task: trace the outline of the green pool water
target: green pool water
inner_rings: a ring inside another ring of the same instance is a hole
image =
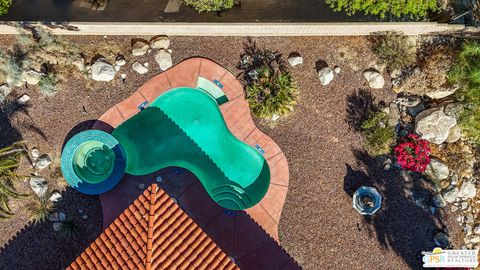
[[[127,157],[126,172],[133,175],[145,175],[166,167],[173,166],[183,167],[194,173],[201,182],[212,199],[225,208],[235,210],[246,209],[258,203],[264,196],[268,188],[270,180],[270,173],[267,162],[258,151],[234,137],[227,128],[217,102],[209,95],[203,91],[191,88],[176,88],[164,93],[151,103],[149,107],[131,118],[115,129],[112,134],[124,148]]]
[[[81,144],[75,152],[73,160],[73,168],[78,177],[89,183],[100,183],[110,176],[114,168],[115,154],[113,150],[107,147],[101,141],[88,141]]]

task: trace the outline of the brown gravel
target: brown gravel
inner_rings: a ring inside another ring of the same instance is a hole
[[[259,122],[260,127],[277,142],[285,153],[289,162],[290,174],[289,190],[279,226],[280,240],[283,247],[306,269],[420,269],[421,251],[431,249],[437,218],[419,208],[403,194],[403,183],[396,171],[384,172],[381,165],[367,157],[361,150],[361,138],[358,133],[350,131],[346,122],[347,97],[365,86],[361,71],[372,66],[376,60],[369,48],[367,40],[362,37],[265,37],[255,39],[259,46],[279,51],[286,56],[292,52],[301,53],[305,64],[291,69],[301,88],[300,99],[294,113],[274,126]],[[128,64],[119,71],[127,74],[126,84],[117,79],[109,83],[85,83],[81,75],[73,76],[55,97],[41,97],[35,87],[20,88],[11,96],[16,97],[25,92],[32,96],[31,107],[28,111],[34,125],[43,132],[47,140],[31,129],[19,128],[16,139],[25,139],[30,147],[36,146],[54,157],[54,165],[50,171],[42,173],[53,183],[51,171],[58,169],[58,161],[62,146],[70,131],[81,122],[85,126],[113,105],[129,95],[158,71],[152,54],[136,58],[142,62],[149,62],[151,71],[143,76],[135,75],[131,69],[132,57],[128,54],[130,37],[68,37],[81,47],[89,60],[98,52],[112,61],[119,50],[127,57]],[[0,244],[7,247],[0,251],[0,266],[10,269],[59,269],[71,261],[101,232],[101,207],[96,196],[82,196],[67,187],[67,196],[58,208],[72,216],[78,216],[77,209],[87,210],[90,219],[81,222],[83,235],[79,241],[64,241],[53,234],[50,224],[27,225],[27,217],[23,207],[25,202],[13,202],[12,207],[19,213],[13,220],[0,224]],[[203,56],[213,59],[235,73],[239,72],[235,67],[243,50],[244,37],[171,37],[174,63],[193,56]],[[372,184],[380,189],[385,199],[383,209],[371,220],[363,219],[351,206],[351,195],[353,188],[363,183]],[[320,59],[332,67],[338,65],[342,70],[328,86],[321,86],[316,76],[316,65]],[[391,101],[394,96],[391,90],[373,90],[376,100]],[[14,40],[9,36],[1,36],[0,41],[3,50]],[[11,130],[1,130],[0,144],[5,143],[5,137],[12,135]],[[28,182],[16,183],[19,190],[28,191]],[[454,217],[447,216],[448,224],[453,224]],[[455,241],[458,232],[453,230]],[[64,185],[51,183],[59,188]]]

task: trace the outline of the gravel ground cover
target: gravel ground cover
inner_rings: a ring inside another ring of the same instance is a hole
[[[258,121],[258,126],[279,144],[289,161],[290,177],[289,190],[279,226],[280,243],[305,269],[421,269],[421,251],[432,250],[435,228],[445,222],[451,230],[454,245],[458,243],[458,226],[453,226],[454,216],[438,210],[434,215],[421,209],[404,195],[403,182],[397,170],[384,171],[382,163],[369,157],[362,151],[360,134],[351,130],[346,120],[352,110],[346,109],[362,105],[356,97],[359,89],[367,89],[377,101],[390,102],[395,96],[388,83],[383,90],[369,89],[362,75],[364,70],[373,66],[377,60],[370,50],[368,39],[362,37],[260,37],[254,39],[259,47],[278,51],[286,57],[294,51],[302,55],[305,63],[290,69],[301,89],[298,105],[288,118],[279,120],[274,124]],[[59,174],[59,158],[64,141],[74,132],[87,127],[110,107],[127,97],[151,77],[160,72],[152,54],[134,57],[129,53],[132,37],[85,36],[67,38],[79,45],[88,61],[98,53],[113,62],[117,53],[125,55],[128,63],[118,72],[127,74],[124,82],[119,75],[109,83],[86,81],[80,73],[73,76],[54,97],[42,97],[35,86],[17,88],[10,96],[15,98],[26,92],[31,98],[28,114],[21,113],[12,120],[0,117],[0,144],[4,145],[14,140],[26,140],[29,147],[37,147],[52,157],[53,162],[49,169],[41,172],[49,181],[51,188],[63,190],[64,198],[57,208],[70,216],[82,216],[78,210],[86,211],[88,218],[79,220],[82,235],[78,240],[65,240],[57,236],[48,222],[35,225],[29,224],[25,206],[28,200],[15,200],[11,202],[12,209],[17,215],[11,220],[0,224],[0,269],[60,269],[72,261],[101,231],[101,206],[96,196],[83,196],[67,187]],[[202,56],[215,60],[236,74],[240,72],[236,67],[248,39],[241,37],[171,37],[174,63],[193,56]],[[382,210],[371,219],[362,218],[351,206],[351,193],[361,184],[375,185],[385,198]],[[317,77],[316,69],[325,65],[340,67],[340,71],[329,85],[323,87]],[[149,64],[149,72],[142,75],[135,73],[130,66],[136,60]],[[1,36],[0,43],[2,50],[14,42],[13,36]],[[16,183],[17,191],[29,192],[28,181]],[[25,160],[20,170],[26,173],[31,171]]]

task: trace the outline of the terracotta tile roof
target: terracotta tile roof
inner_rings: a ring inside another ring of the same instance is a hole
[[[193,269],[239,269],[229,258],[175,202],[160,188],[156,184],[152,184],[89,246],[67,269]]]

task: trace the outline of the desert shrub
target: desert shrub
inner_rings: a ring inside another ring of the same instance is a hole
[[[48,199],[48,195],[43,197],[39,197],[35,200],[29,204],[27,206],[27,210],[29,211],[30,215],[30,219],[35,223],[40,223],[47,220],[47,219],[49,215],[54,209],[54,207],[53,202]]]
[[[21,155],[25,153],[24,145],[20,143],[16,143],[11,146],[0,149],[0,220],[9,218],[14,215],[11,211],[8,203],[10,199],[16,199],[20,198],[27,197],[26,195],[22,195],[14,191],[12,182],[20,177],[15,171],[19,164],[19,159]]]
[[[452,143],[448,143],[441,147],[439,145],[431,144],[431,155],[436,157],[440,159],[445,162],[450,170],[458,174],[458,179],[469,178],[473,176],[474,172],[475,162],[476,162],[475,157],[474,147],[466,141],[459,140],[459,141]]]
[[[39,86],[43,94],[50,95],[55,93],[60,82],[64,82],[72,73],[75,69],[74,63],[80,59],[80,55],[79,50],[76,45],[66,40],[59,36],[54,35],[47,30],[39,27],[30,29],[30,32],[26,32],[22,29],[18,30],[23,33],[15,37],[17,41],[9,52],[0,52],[0,76],[12,85],[17,85],[22,82],[22,73],[32,70],[43,73],[44,75]],[[47,71],[45,67],[49,67]]]
[[[361,132],[364,139],[364,147],[368,154],[374,156],[389,154],[391,150],[391,146],[394,142],[395,136],[394,128],[388,125],[388,115],[384,112],[379,111],[375,113],[372,113],[370,117],[364,121],[361,125]]]
[[[234,0],[183,0],[184,3],[194,8],[196,11],[201,12],[217,12],[224,11],[230,9],[234,6]]]
[[[361,12],[367,15],[374,15],[383,19],[389,16],[396,18],[400,18],[407,17],[413,19],[423,19],[427,17],[428,13],[438,11],[439,7],[438,6],[437,0],[324,0],[328,5],[336,11],[343,11],[350,15],[356,14],[357,12]]]
[[[422,96],[431,93],[441,91],[452,92],[459,87],[455,83],[448,82],[447,75],[454,61],[456,49],[456,45],[448,43],[444,44],[439,44],[436,42],[430,42],[424,41],[419,48],[419,54],[417,63],[418,67],[401,78],[398,84],[394,85],[393,91],[398,92],[402,92]]]
[[[59,234],[63,237],[70,239],[75,239],[79,236],[80,232],[79,225],[78,227],[77,220],[73,219],[68,219],[66,220],[61,222],[60,227]]]
[[[451,83],[455,83],[460,85],[460,89],[456,94],[458,100],[465,105],[465,107],[458,120],[463,133],[476,144],[480,144],[480,42],[466,42],[463,46],[461,51],[458,56],[457,60],[452,67],[448,74],[448,78]]]
[[[290,73],[286,72],[275,72],[266,65],[258,70],[257,78],[250,84],[246,88],[248,101],[253,113],[258,117],[263,118],[271,118],[275,115],[281,116],[285,116],[293,110],[294,105],[296,105],[296,100],[298,93],[298,88]]]
[[[8,11],[12,3],[12,0],[0,0],[0,16],[2,16],[8,13]]]
[[[22,81],[23,64],[20,58],[15,57],[12,53],[8,54],[1,51],[0,52],[0,76],[10,84],[15,85]]]
[[[401,33],[392,31],[389,31],[384,33],[376,35],[371,36],[373,43],[373,50],[375,54],[377,54],[381,61],[387,66],[388,70],[392,71],[396,69],[401,69],[407,66],[409,66],[415,63],[415,48],[413,44],[409,41],[409,38]]]
[[[38,83],[40,90],[41,93],[46,96],[52,96],[56,94],[57,90],[57,84],[59,83],[59,79],[55,73],[54,72],[50,72],[45,75],[41,77],[39,83]]]

